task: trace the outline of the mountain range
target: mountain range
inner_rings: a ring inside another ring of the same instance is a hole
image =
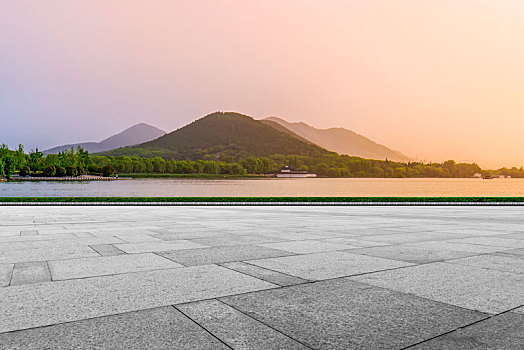
[[[275,124],[279,125],[285,129],[290,131],[299,137],[326,149],[337,153],[360,157],[364,158],[382,160],[386,159],[397,161],[407,162],[411,159],[403,154],[371,140],[348,129],[340,128],[318,129],[304,123],[291,123],[276,117],[272,117],[260,120],[269,125],[275,126]]]
[[[324,156],[332,152],[364,158],[381,160],[386,159],[405,162],[411,159],[405,155],[371,140],[348,129],[340,128],[318,129],[304,123],[291,123],[277,117],[273,117],[257,120],[242,114],[230,112],[215,112],[197,120],[181,128],[169,133],[147,124],[142,123],[133,126],[100,142],[91,142],[63,145],[44,151],[44,154],[55,153],[80,146],[92,153],[101,153],[115,156],[124,155],[129,156],[152,157],[157,156],[174,159],[209,159],[229,161],[236,161],[250,157],[263,157],[278,154],[291,154],[307,156]]]
[[[139,123],[125,130],[118,134],[114,135],[99,142],[88,142],[63,145],[59,146],[43,151],[44,154],[56,153],[73,148],[74,150],[79,146],[92,153],[102,152],[123,147],[141,144],[142,143],[153,140],[166,134],[166,132],[153,126],[143,123]]]
[[[292,154],[312,157],[321,156],[332,153],[312,143],[296,137],[287,132],[283,132],[250,117],[241,114],[229,112],[216,112],[199,119],[179,129],[151,141],[132,147],[126,147],[106,152],[102,154],[116,156],[120,155],[150,157],[158,156],[170,159],[199,159],[231,161],[236,161],[250,157],[264,157],[279,154]]]

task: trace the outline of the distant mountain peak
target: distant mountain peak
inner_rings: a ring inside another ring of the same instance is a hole
[[[324,129],[315,128],[303,122],[290,122],[278,117],[272,116],[261,120],[277,123],[291,132],[312,143],[331,151],[352,156],[356,156],[364,158],[377,159],[381,160],[386,159],[397,161],[408,161],[411,159],[400,152],[393,150],[351,130],[339,127]]]
[[[99,142],[87,142],[63,145],[52,148],[44,151],[44,154],[56,153],[73,148],[75,149],[80,146],[92,153],[102,152],[122,147],[131,146],[153,140],[166,134],[166,132],[160,129],[145,123],[138,123],[126,129],[119,133],[109,137]]]
[[[198,159],[217,160],[229,162],[236,161],[250,157],[265,157],[277,154],[292,154],[308,156],[320,156],[332,153],[320,147],[291,134],[288,130],[283,131],[268,125],[249,116],[234,112],[214,112],[196,120],[185,126],[152,141],[141,144],[136,147],[125,147],[105,153],[111,155],[140,155],[161,156],[174,159]]]

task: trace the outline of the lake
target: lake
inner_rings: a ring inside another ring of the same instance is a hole
[[[204,180],[200,179],[137,179],[128,181],[56,182],[0,182],[0,197],[57,196],[72,196],[76,197],[87,196],[168,196],[172,197],[183,196],[337,196],[476,196],[524,196],[524,179],[495,179],[491,180],[475,179],[463,179],[411,178],[407,179],[343,178],[273,179]]]

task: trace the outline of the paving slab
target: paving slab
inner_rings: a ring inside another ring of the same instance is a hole
[[[345,244],[332,243],[313,240],[308,240],[304,241],[295,241],[275,243],[261,244],[261,246],[293,252],[299,254],[303,254],[325,252],[348,249],[356,247]]]
[[[163,269],[184,267],[182,265],[152,253],[141,253],[143,254],[122,255],[99,257],[74,259],[50,261],[48,263],[51,274],[54,281],[89,277],[136,272]]]
[[[3,247],[4,243],[15,242],[33,241],[54,240],[76,239],[78,237],[71,233],[61,233],[59,234],[38,235],[26,236],[22,236],[18,235],[14,236],[0,236],[0,243],[1,243],[0,247]]]
[[[305,346],[283,334],[223,303],[217,300],[209,300],[186,304],[177,305],[176,308],[217,337],[233,349],[260,350],[277,350],[281,349],[300,350],[306,350],[311,348]]]
[[[203,265],[246,260],[273,257],[277,257],[294,255],[294,253],[258,246],[252,246],[246,245],[241,247],[235,246],[222,246],[205,248],[181,250],[175,251],[159,252],[158,254],[164,257],[186,266],[192,266]]]
[[[199,244],[186,240],[178,240],[176,241],[168,241],[170,242],[163,241],[145,242],[133,243],[129,243],[115,244],[115,247],[127,253],[136,253],[157,252],[175,250],[179,250],[201,248],[206,248],[206,246]]]
[[[124,349],[170,349],[191,350],[195,349],[214,350],[228,349],[229,348],[174,308],[170,306],[165,307],[127,313],[73,322],[51,326],[8,333],[0,334],[0,343],[3,349],[21,350],[68,349]]]
[[[191,239],[191,241],[208,246],[221,246],[236,245],[257,244],[277,242],[284,242],[285,240],[274,237],[267,237],[259,235],[228,235],[230,236],[221,237],[203,238]]]
[[[333,280],[288,287],[265,292],[259,292],[222,298],[220,300],[240,311],[288,336],[316,349],[398,349],[418,342],[485,318],[484,314],[421,298],[415,296],[362,284],[346,279]]]
[[[440,262],[381,272],[359,276],[351,277],[352,280],[416,295],[430,299],[474,310],[490,313],[500,313],[524,304],[524,276],[519,274]]]
[[[409,349],[418,350],[495,350],[499,349],[510,350],[519,350],[523,349],[524,341],[524,315],[517,314],[512,312],[508,312],[490,318],[466,327],[425,342]]]
[[[511,312],[515,313],[524,314],[524,306],[511,310]]]
[[[100,244],[96,245],[91,245],[89,246],[102,256],[110,256],[121,255],[128,254],[123,251],[117,248],[114,245],[110,244]]]
[[[1,264],[0,267],[0,287],[5,287],[9,285],[10,283],[14,264]]]
[[[390,246],[372,247],[368,248],[352,249],[351,253],[368,255],[409,262],[419,264],[458,258],[476,255],[477,253],[462,252],[439,249],[420,248],[404,245],[392,245]]]
[[[178,232],[169,232],[152,234],[151,236],[162,240],[169,241],[184,239],[189,239],[210,238],[227,236],[231,236],[231,234],[227,232],[215,230],[207,229],[209,230],[197,230],[199,231],[190,230]],[[159,230],[155,230],[153,231],[159,232]]]
[[[22,236],[33,235],[38,235],[38,230],[24,230],[20,232],[21,237]]]
[[[300,232],[300,229],[296,229],[296,232],[293,232],[284,228],[275,232],[257,232],[258,235],[285,240],[299,240],[318,239],[329,238],[323,235],[316,233],[308,233]],[[334,236],[338,236],[335,233]]]
[[[395,244],[416,242],[431,241],[439,241],[444,240],[455,239],[469,236],[462,234],[458,233],[440,232],[413,232],[411,233],[394,233],[370,236],[372,235],[369,235],[364,238],[369,241],[374,241],[386,243],[395,243]]]
[[[206,299],[222,296],[248,292],[277,287],[272,284],[260,280],[216,265],[160,270],[53,282],[0,288],[0,333],[97,317]]]
[[[517,232],[519,233],[506,234],[498,237],[505,239],[505,238],[514,239],[524,240],[524,232]]]
[[[358,238],[352,238],[336,237],[338,238],[333,238],[323,239],[322,242],[328,242],[333,243],[344,244],[348,245],[352,247],[368,247],[383,246],[387,246],[391,243],[376,242],[363,240]]]
[[[408,266],[412,265],[411,263],[398,261],[376,257],[372,257],[340,251],[275,258],[273,258],[247,261],[248,263],[294,276],[309,280],[321,280],[372,272]]]
[[[500,253],[501,254],[506,254],[515,256],[519,256],[523,257],[524,255],[524,249],[513,249],[509,250],[506,250]]]
[[[243,262],[232,262],[228,263],[222,263],[218,265],[240,272],[265,281],[281,286],[287,286],[305,283],[309,281],[307,280],[293,276],[284,274],[276,271],[271,270],[254,265]]]
[[[476,244],[466,243],[454,241],[435,241],[433,242],[424,242],[408,243],[405,244],[414,247],[437,250],[440,249],[445,250],[458,251],[476,253],[489,253],[506,251],[512,249],[507,247],[493,246],[489,246]]]
[[[52,260],[86,257],[99,256],[93,249],[86,245],[67,245],[63,246],[57,245],[59,246],[51,246],[42,248],[10,251],[4,251],[0,252],[0,264],[7,263],[13,263]]]
[[[82,246],[100,244],[122,243],[123,241],[118,239],[114,237],[101,239],[99,238],[82,238],[59,240],[36,240],[26,241],[8,242],[0,244],[0,252],[5,251],[25,250],[36,249],[56,248],[60,247],[77,246]]]
[[[506,238],[492,237],[473,237],[469,238],[457,240],[453,240],[453,242],[456,242],[472,244],[489,246],[494,247],[499,247],[514,248],[512,249],[519,248],[524,248],[524,240]]]
[[[131,234],[127,235],[119,234],[114,236],[119,239],[120,239],[124,242],[132,243],[139,242],[149,242],[162,241],[161,239],[151,236],[153,235],[143,234]]]
[[[482,255],[478,256],[465,258],[448,261],[450,263],[463,265],[495,270],[504,271],[520,274],[524,274],[524,259],[501,255]]]
[[[11,280],[11,286],[28,284],[37,283],[47,282],[51,281],[51,278],[48,265],[44,260],[40,262],[26,262],[18,263],[14,264],[14,267]]]

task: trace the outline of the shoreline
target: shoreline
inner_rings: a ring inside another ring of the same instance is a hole
[[[284,205],[361,205],[465,205],[524,205],[524,197],[219,197],[191,197],[186,197],[0,197],[0,205],[118,205],[215,205],[269,205],[273,206]]]

